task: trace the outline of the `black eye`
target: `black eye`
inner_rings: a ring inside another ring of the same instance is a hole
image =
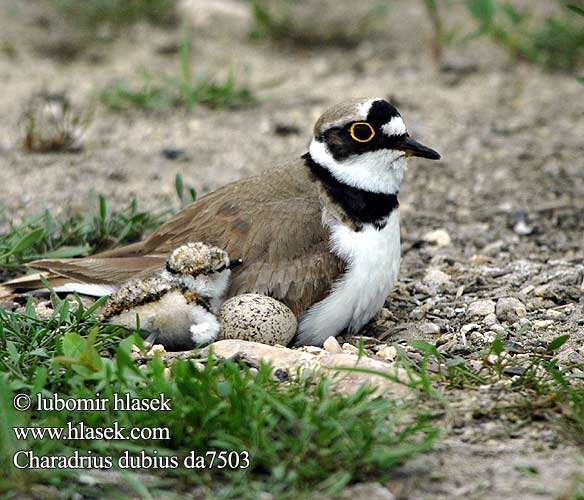
[[[368,142],[375,136],[375,132],[373,128],[369,123],[365,122],[357,122],[353,123],[350,129],[350,134],[353,139],[360,143]]]

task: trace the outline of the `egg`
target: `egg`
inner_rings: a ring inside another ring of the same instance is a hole
[[[287,345],[295,335],[298,325],[296,317],[292,311],[284,304],[270,297],[263,295],[250,293],[240,295],[227,300],[223,305],[220,313],[221,333],[220,338],[225,339],[235,339],[260,342],[271,345],[279,344]]]

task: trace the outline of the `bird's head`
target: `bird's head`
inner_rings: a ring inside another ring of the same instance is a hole
[[[202,296],[213,299],[222,295],[225,291],[228,285],[232,269],[241,263],[240,259],[230,260],[227,252],[217,247],[211,246],[201,242],[189,242],[174,249],[166,261],[166,272],[170,278],[190,290],[194,291]]]
[[[202,242],[190,242],[176,248],[169,256],[166,267],[168,272],[172,274],[178,274],[196,276],[203,274],[210,275],[230,269],[230,261],[227,252],[219,248],[208,245]]]
[[[317,121],[314,128],[314,135],[309,151],[312,160],[328,170],[339,181],[352,187],[376,193],[398,193],[408,156],[416,156],[433,160],[441,159],[439,153],[423,145],[410,137],[402,117],[394,106],[382,98],[367,98],[343,102],[327,110]]]

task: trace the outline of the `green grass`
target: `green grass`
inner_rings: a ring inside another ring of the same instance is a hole
[[[40,215],[28,217],[20,223],[10,226],[8,231],[0,235],[0,270],[14,270],[33,260],[44,258],[66,258],[87,255],[141,239],[143,235],[159,226],[168,212],[163,214],[154,214],[139,210],[135,198],[122,210],[109,210],[106,197],[90,193],[88,204],[88,212],[84,214],[77,212],[61,217],[56,217],[47,209]]]
[[[90,191],[87,210],[83,212],[76,211],[67,215],[55,216],[48,209],[39,215],[30,216],[15,225],[6,220],[6,215],[0,207],[0,221],[8,226],[8,230],[0,235],[0,272],[13,273],[23,267],[26,263],[43,258],[68,258],[89,255],[115,247],[138,241],[158,227],[172,213],[173,209],[155,213],[139,210],[136,198],[132,199],[125,208],[114,210],[110,209],[107,200],[103,195]],[[181,174],[175,176],[175,190],[181,207],[185,206],[196,199],[196,191],[191,187],[185,185]]]
[[[169,24],[175,20],[175,12],[177,0],[49,0],[54,8],[70,22],[77,27],[95,35],[103,25],[111,29],[119,30],[123,27],[141,20],[145,20],[154,24]]]
[[[142,81],[138,83],[130,83],[125,80],[116,80],[107,87],[101,90],[100,97],[101,102],[114,111],[123,111],[134,108],[150,111],[168,108],[185,108],[189,111],[200,105],[213,109],[232,108],[238,108],[255,104],[255,99],[251,91],[245,84],[241,85],[236,82],[234,74],[230,73],[226,79],[221,81],[209,77],[202,73],[194,77],[191,62],[191,45],[189,37],[185,35],[181,42],[179,53],[180,71],[178,75],[168,75],[157,78],[146,72],[142,75]]]
[[[466,0],[465,4],[471,14],[480,25],[470,38],[474,38],[483,35],[489,36],[497,43],[510,53],[513,57],[540,64],[552,70],[573,70],[584,61],[584,23],[580,17],[584,4],[579,0],[569,4],[563,1],[557,1],[562,13],[547,18],[540,26],[533,26],[528,12],[518,10],[510,3],[497,0]]]
[[[387,3],[381,1],[366,12],[358,12],[344,24],[332,24],[314,23],[312,18],[308,19],[298,15],[295,11],[298,7],[302,8],[301,3],[290,0],[281,0],[277,2],[272,2],[265,0],[252,0],[250,4],[254,23],[250,36],[254,40],[267,40],[289,42],[301,46],[315,46],[334,45],[346,47],[352,47],[368,37],[368,34],[373,27],[381,23],[389,7]]]
[[[283,384],[273,377],[269,366],[261,365],[257,374],[232,362],[214,363],[211,357],[203,360],[203,369],[187,359],[172,364],[170,377],[166,378],[163,361],[156,357],[139,369],[131,356],[131,346],[142,341],[134,335],[119,342],[122,331],[113,325],[99,325],[93,312],[54,297],[56,312],[50,320],[37,320],[30,306],[24,315],[0,310],[0,413],[4,418],[4,431],[0,433],[0,462],[7,476],[0,483],[0,491],[32,492],[42,484],[49,484],[57,491],[71,492],[83,486],[81,473],[69,470],[34,471],[18,470],[11,466],[13,453],[21,449],[31,450],[37,455],[68,455],[75,450],[116,457],[128,449],[135,454],[141,449],[151,456],[173,455],[182,460],[193,449],[199,456],[209,451],[249,451],[250,467],[245,469],[188,470],[182,467],[168,470],[149,469],[142,472],[159,475],[176,494],[198,485],[211,488],[213,498],[257,498],[262,491],[268,491],[276,498],[302,498],[309,492],[327,494],[334,493],[350,482],[384,480],[395,466],[414,454],[428,450],[438,431],[427,423],[427,414],[416,408],[415,404],[372,397],[371,389],[361,388],[352,395],[335,394],[329,380],[304,377],[295,382]],[[18,413],[12,408],[12,398],[16,392],[35,394],[39,391],[46,395],[57,393],[62,397],[93,398],[98,391],[102,398],[113,400],[113,393],[131,393],[133,397],[148,399],[162,394],[171,399],[171,411],[40,412]],[[87,441],[16,440],[10,427],[27,425],[61,427],[69,421],[94,426],[111,426],[168,428],[170,440],[121,442]],[[117,486],[104,484],[93,486],[92,495],[112,495]],[[156,483],[151,487],[141,484],[147,493],[156,497],[164,487]]]
[[[580,372],[584,365],[560,366],[554,353],[569,340],[567,334],[550,341],[544,354],[531,354],[528,359],[519,360],[510,356],[506,356],[503,342],[499,337],[487,348],[480,353],[482,361],[479,368],[473,367],[464,359],[459,357],[447,357],[439,353],[434,345],[424,341],[412,341],[412,346],[424,354],[422,366],[417,367],[420,373],[425,374],[427,387],[464,388],[491,385],[503,380],[510,380],[511,384],[504,391],[519,396],[518,402],[509,408],[503,407],[495,410],[517,412],[521,417],[529,420],[543,414],[548,416],[561,415],[564,423],[569,430],[568,435],[573,439],[581,441],[584,434],[584,377]],[[439,365],[438,373],[427,373],[426,365],[429,358],[433,358]]]

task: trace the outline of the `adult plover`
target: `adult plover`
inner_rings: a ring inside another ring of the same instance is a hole
[[[95,293],[106,293],[128,279],[160,266],[161,255],[188,241],[206,241],[242,258],[244,263],[234,272],[228,296],[251,291],[272,296],[288,305],[300,319],[296,343],[320,345],[329,335],[336,335],[345,329],[355,333],[379,311],[397,278],[400,257],[399,215],[397,195],[409,155],[435,160],[441,158],[438,153],[411,138],[397,109],[383,98],[351,100],[334,106],[321,116],[314,127],[314,135],[307,154],[283,166],[271,168],[263,174],[232,183],[199,199],[178,213],[144,241],[83,259],[53,259],[34,262],[29,267],[44,271],[53,285],[99,285]],[[27,277],[5,285],[5,290],[28,289],[43,286],[37,277]]]

